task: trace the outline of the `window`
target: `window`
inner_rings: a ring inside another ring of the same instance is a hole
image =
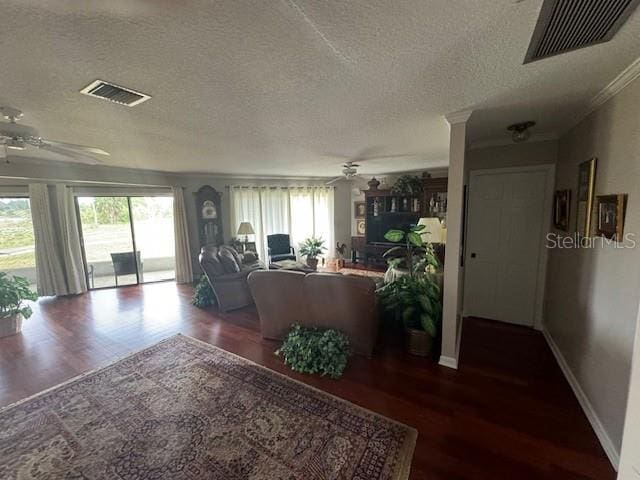
[[[324,238],[327,250],[324,257],[334,256],[334,189],[329,187],[232,187],[231,192],[232,220],[232,234],[236,233],[240,224],[247,221],[251,223],[255,232],[256,249],[262,258],[267,258],[266,236],[277,233],[290,234],[292,246],[298,251],[299,244],[307,238],[314,236]]]
[[[25,276],[34,286],[36,282],[35,261],[35,246],[34,235],[29,198],[9,197],[0,197],[0,271],[6,271],[12,275]]]

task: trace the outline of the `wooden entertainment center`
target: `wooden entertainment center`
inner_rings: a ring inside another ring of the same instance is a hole
[[[437,217],[442,220],[446,219],[447,199],[447,177],[441,177],[434,178],[423,173],[422,182],[422,191],[416,195],[405,195],[396,193],[386,189],[378,189],[374,182],[369,189],[364,192],[365,196],[366,214],[365,219],[366,227],[364,236],[354,236],[351,243],[352,259],[353,263],[362,262],[378,265],[387,263],[381,255],[391,247],[384,238],[384,234],[390,229],[417,223],[420,218],[427,217]],[[438,256],[444,258],[443,247],[437,249]]]

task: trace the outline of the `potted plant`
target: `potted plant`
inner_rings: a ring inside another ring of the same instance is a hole
[[[439,264],[434,254],[431,244],[423,242],[421,232],[425,226],[419,226],[411,226],[405,230],[391,230],[384,235],[386,239],[395,243],[403,242],[404,246],[395,246],[386,252],[384,256],[390,256],[394,253],[400,253],[404,254],[405,274],[397,277],[379,289],[378,293],[382,304],[386,310],[395,314],[402,321],[405,330],[406,348],[410,353],[427,357],[431,352],[438,334],[442,311],[440,289],[435,279],[434,274]],[[389,261],[396,266],[400,261],[397,257]]]
[[[306,239],[302,244],[301,242],[299,249],[300,255],[306,257],[307,264],[311,269],[316,270],[318,263],[318,256],[322,254],[326,249],[324,246],[324,239],[315,237],[311,237]]]
[[[16,334],[21,331],[23,319],[28,319],[33,313],[31,308],[23,303],[26,300],[36,301],[38,297],[29,287],[29,283],[27,279],[15,276],[10,277],[4,272],[0,272],[0,337]]]
[[[399,177],[395,182],[392,188],[392,192],[397,194],[414,196],[419,195],[422,191],[423,187],[423,183],[421,178],[414,175],[406,174]]]

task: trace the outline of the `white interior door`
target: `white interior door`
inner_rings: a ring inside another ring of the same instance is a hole
[[[550,217],[548,196],[552,177],[550,170],[546,168],[523,170],[506,169],[472,171],[470,175],[468,204],[467,237],[465,255],[464,314],[529,326],[533,326],[537,308],[540,303],[544,278],[540,271],[543,243]]]

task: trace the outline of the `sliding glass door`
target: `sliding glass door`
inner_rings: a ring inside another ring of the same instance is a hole
[[[131,197],[131,209],[136,247],[144,261],[141,263],[140,282],[151,282],[175,279],[175,242],[173,218],[173,197]]]
[[[89,288],[93,289],[128,285],[173,279],[175,277],[174,264],[173,199],[169,197],[88,196],[78,196],[77,202],[81,231],[85,268]]]

